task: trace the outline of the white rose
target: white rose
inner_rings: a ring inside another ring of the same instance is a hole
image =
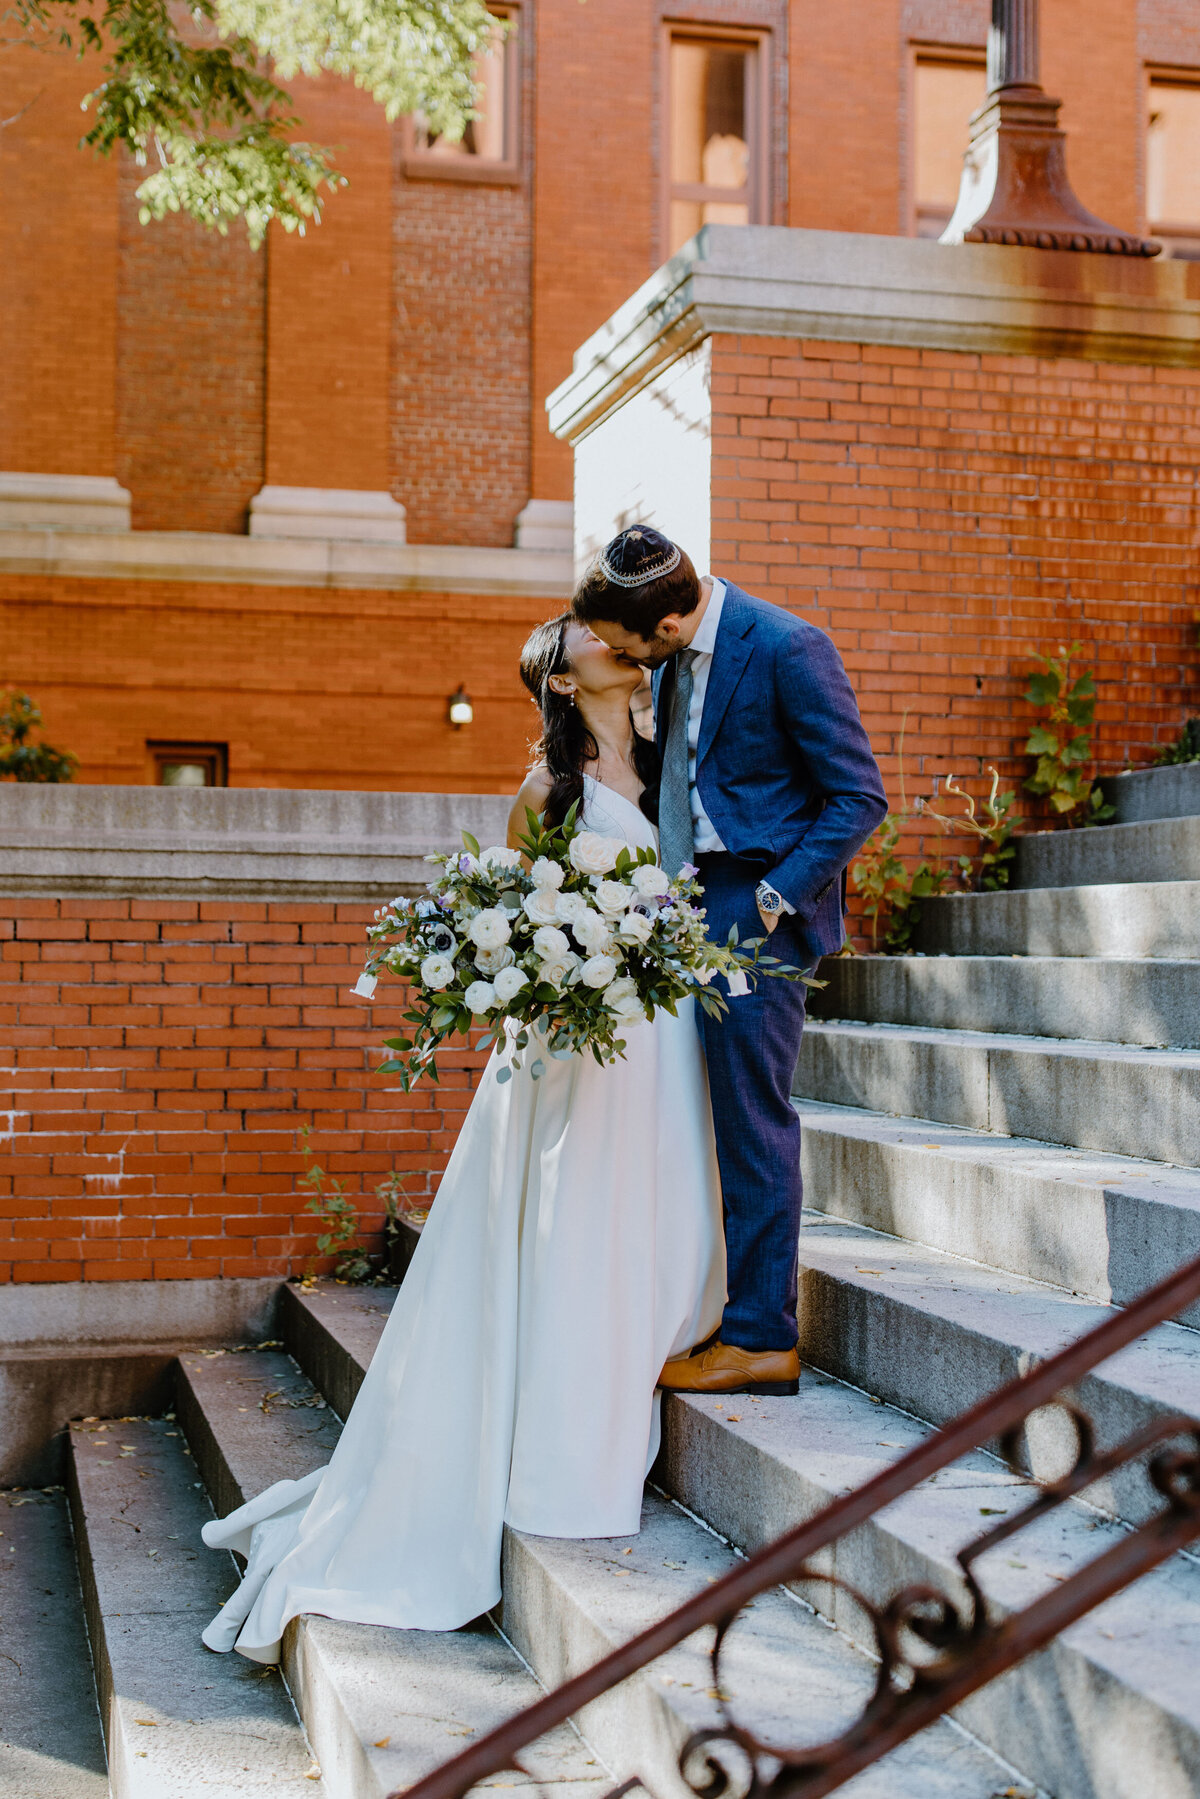
[[[547,857],[540,857],[535,860],[530,871],[535,887],[549,891],[556,891],[563,886],[564,872],[560,864]]]
[[[597,912],[586,908],[574,921],[571,928],[575,939],[585,951],[594,954],[606,949],[611,940],[607,922]]]
[[[618,935],[622,941],[645,945],[654,931],[652,922],[644,913],[630,911],[621,920]]]
[[[523,901],[523,909],[526,916],[538,927],[554,924],[560,916],[557,909],[560,896],[550,889],[537,886]]]
[[[498,908],[487,908],[477,913],[471,920],[467,928],[467,934],[479,949],[489,950],[501,948],[508,942],[511,935],[511,926],[505,912]]]
[[[434,954],[425,958],[421,964],[420,977],[423,986],[432,991],[440,991],[453,983],[456,972],[454,962],[449,956]]]
[[[596,885],[594,895],[596,903],[602,912],[609,918],[614,918],[623,912],[631,903],[635,896],[634,891],[630,886],[615,880],[602,880]]]
[[[590,909],[584,895],[576,891],[558,893],[556,903],[556,916],[559,921],[572,925],[582,914]]]
[[[661,866],[651,863],[641,865],[631,872],[630,880],[637,893],[643,897],[660,897],[669,891],[669,879]]]
[[[504,846],[492,846],[482,852],[480,858],[481,868],[494,875],[514,870],[521,865],[520,852]]]
[[[550,957],[543,961],[539,969],[537,978],[539,983],[545,983],[555,988],[562,988],[568,982],[573,971],[580,966],[580,958],[568,949],[562,956]]]
[[[570,842],[568,853],[572,866],[584,875],[591,876],[605,875],[614,867],[621,844],[618,840],[585,830],[577,834]]]
[[[646,1016],[644,1006],[640,999],[635,998],[623,1000],[618,1006],[611,1008],[615,1022],[620,1029],[628,1030],[646,1022]]]
[[[493,984],[496,1000],[502,1005],[508,1006],[524,986],[528,986],[528,976],[516,966],[509,966],[501,971],[495,978]]]
[[[583,963],[580,973],[580,978],[587,986],[597,989],[607,987],[616,974],[616,963],[609,954],[595,954]]]
[[[466,990],[464,997],[466,1006],[476,1016],[481,1016],[492,1010],[496,1003],[496,995],[493,986],[487,981],[478,980],[471,983]]]
[[[490,950],[478,950],[474,958],[474,966],[484,976],[493,977],[511,965],[515,959],[513,951],[508,944],[498,949]]]
[[[637,986],[632,977],[627,975],[614,979],[606,989],[603,997],[606,1005],[613,1008],[632,998],[637,999]]]
[[[535,932],[533,938],[533,948],[538,957],[544,961],[562,958],[569,952],[569,940],[564,932],[552,925],[544,925]]]

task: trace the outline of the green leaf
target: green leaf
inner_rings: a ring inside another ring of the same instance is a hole
[[[496,1079],[499,1084],[507,1083],[512,1078],[513,1068],[509,1065],[505,1065],[496,1070]]]
[[[1032,729],[1025,745],[1026,753],[1033,755],[1056,755],[1059,749],[1059,739],[1057,734],[1044,725],[1039,724]]]

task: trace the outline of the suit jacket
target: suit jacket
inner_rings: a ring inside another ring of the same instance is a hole
[[[754,598],[728,582],[710,670],[698,742],[695,777],[703,807],[728,851],[754,865],[794,908],[808,946],[817,954],[835,953],[843,940],[843,870],[887,813],[883,783],[840,655],[824,632],[777,606]],[[657,742],[664,749],[669,703],[675,682],[673,662],[656,671],[653,684]]]

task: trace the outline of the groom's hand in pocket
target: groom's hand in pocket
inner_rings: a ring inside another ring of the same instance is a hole
[[[767,914],[756,902],[757,909],[763,925],[768,935],[774,931],[779,921],[780,913]]]

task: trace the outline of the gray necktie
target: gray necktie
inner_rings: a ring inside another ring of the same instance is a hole
[[[662,866],[669,876],[676,876],[684,864],[693,862],[694,832],[690,795],[688,725],[693,691],[693,665],[698,652],[683,649],[676,657],[670,717],[664,748],[659,809],[660,855]]]

